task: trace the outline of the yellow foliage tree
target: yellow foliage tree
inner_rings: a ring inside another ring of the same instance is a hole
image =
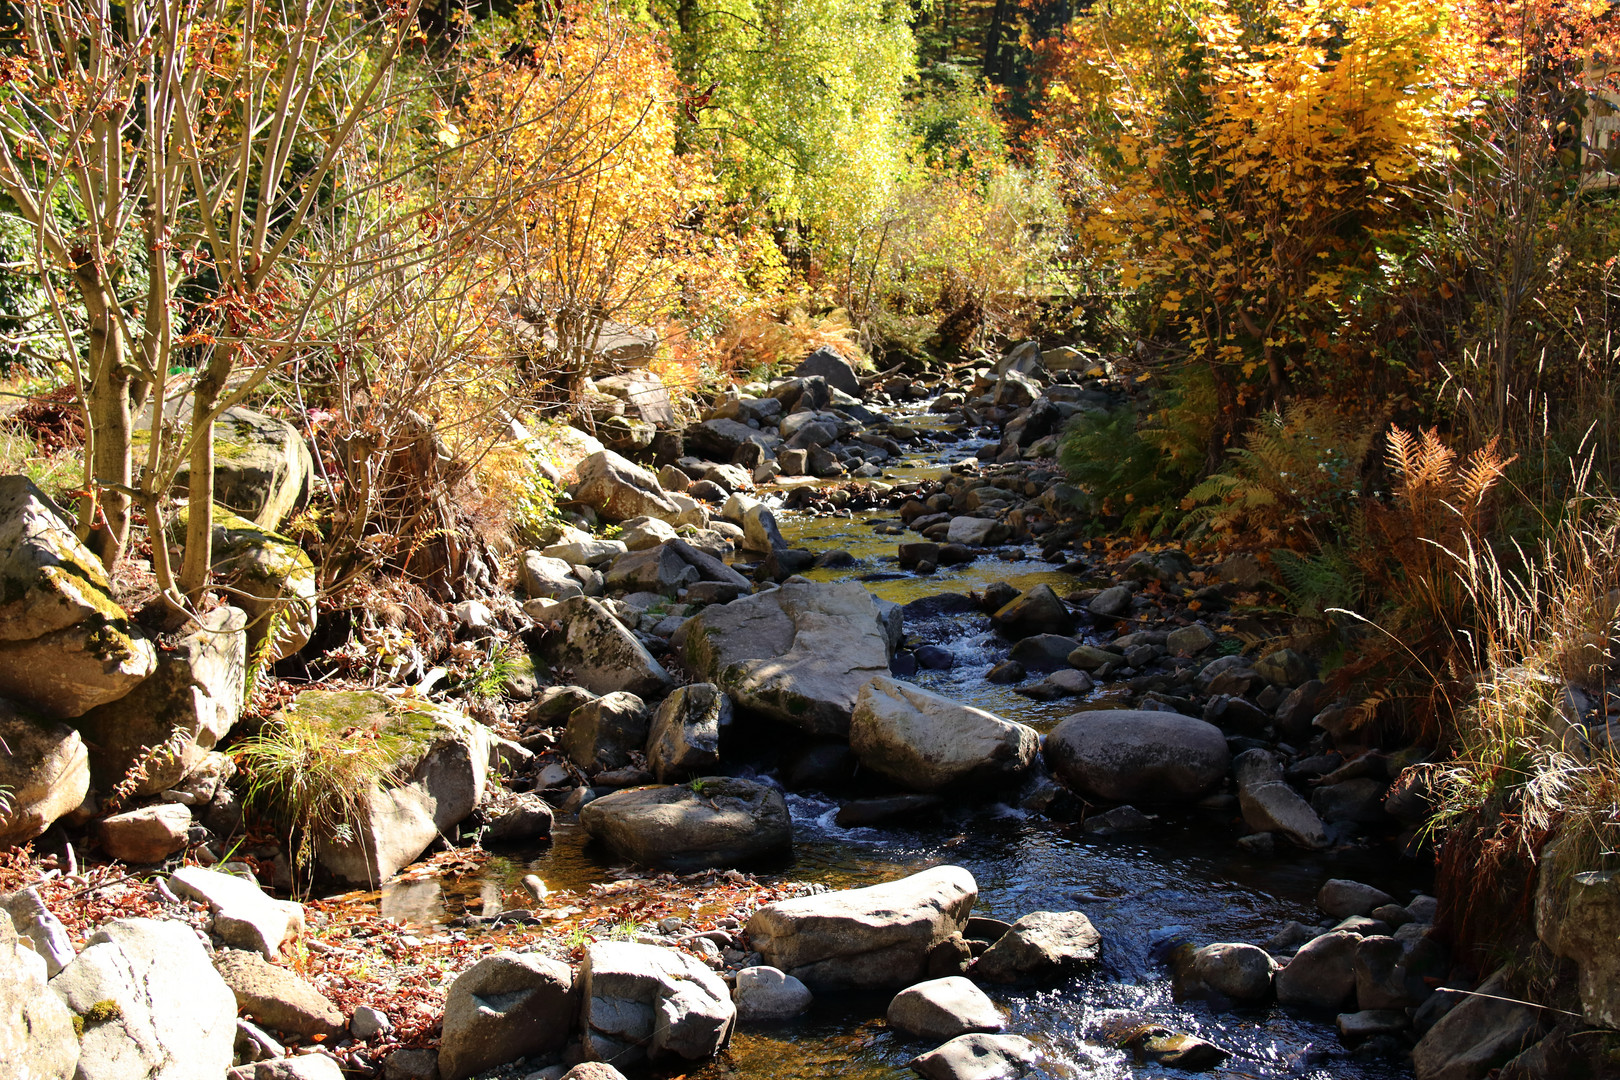
[[[497,36],[538,43],[508,51],[506,62],[479,73],[470,86],[451,137],[493,139],[500,145],[481,164],[474,184],[490,199],[538,173],[550,178],[512,206],[492,235],[505,264],[504,281],[523,314],[542,325],[548,349],[575,390],[607,323],[702,322],[711,302],[745,293],[742,278],[763,274],[756,287],[779,288],[763,244],[726,241],[750,230],[744,217],[715,206],[718,194],[711,168],[702,157],[677,153],[676,114],[681,94],[666,42],[658,30],[582,5],[544,23],[528,8]]]
[[[1312,370],[1311,357],[1330,353],[1333,336],[1349,319],[1358,291],[1382,270],[1381,246],[1423,197],[1417,179],[1445,158],[1448,128],[1470,107],[1469,74],[1480,51],[1467,22],[1420,0],[1280,0],[1244,5],[1214,0],[1193,9],[1137,0],[1083,18],[1055,58],[1047,130],[1066,144],[1075,176],[1092,178],[1089,190],[1076,191],[1082,235],[1095,251],[1121,253],[1121,283],[1154,298],[1156,325],[1177,332],[1194,359],[1209,363],[1229,410],[1262,396],[1276,404],[1303,373],[1320,382],[1334,373]]]

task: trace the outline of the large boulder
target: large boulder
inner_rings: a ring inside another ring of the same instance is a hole
[[[276,529],[309,495],[313,474],[313,460],[302,435],[291,423],[239,406],[226,410],[214,423],[214,501],[264,529]],[[183,463],[174,481],[177,490],[189,489],[189,463]]]
[[[673,679],[665,669],[630,632],[599,602],[589,597],[580,596],[565,601],[548,610],[547,616],[562,626],[562,634],[546,643],[546,653],[551,662],[571,668],[573,681],[597,694],[626,691],[645,699],[659,699],[673,686]]]
[[[779,440],[770,434],[730,418],[713,418],[687,428],[684,433],[687,452],[723,462],[731,462],[745,443],[755,442],[764,450],[773,451]]]
[[[45,904],[35,888],[30,887],[6,894],[0,894],[0,914],[8,917],[17,935],[32,945],[34,951],[44,960],[46,977],[54,977],[77,955],[65,927]],[[0,938],[5,936],[4,923],[0,923]]]
[[[1452,1008],[1427,1031],[1412,1050],[1412,1063],[1417,1080],[1482,1080],[1541,1037],[1545,1027],[1540,1008],[1525,1002],[1523,993],[1510,985],[1504,971],[1498,971]]]
[[[307,644],[316,624],[317,574],[310,556],[292,539],[215,506],[211,546],[211,566],[217,581],[231,590],[232,602],[248,614],[247,655],[271,664],[297,652]],[[187,518],[183,510],[175,515],[174,531],[183,533]]]
[[[521,1057],[548,1053],[559,1049],[566,1043],[580,1008],[573,973],[568,964],[533,953],[500,952],[482,959],[455,978],[447,994],[439,1050],[439,1072],[443,1080],[460,1080]]]
[[[219,1080],[232,1065],[238,1007],[233,993],[213,967],[197,933],[184,923],[135,918],[114,920],[97,929],[75,960],[50,982],[50,988],[84,1023],[76,1080]]]
[[[106,817],[97,823],[97,835],[103,851],[112,858],[130,864],[158,863],[187,846],[193,814],[188,806],[177,803],[158,803]]]
[[[682,871],[735,867],[791,848],[791,818],[783,796],[774,786],[730,777],[704,777],[683,785],[626,789],[593,800],[580,809],[580,822],[585,831],[623,856],[645,866]]]
[[[6,799],[0,805],[0,848],[25,843],[42,834],[57,819],[81,806],[90,788],[90,770],[87,750],[79,733],[66,725],[38,718],[0,698],[0,742],[7,750],[0,754],[0,790],[6,791]]]
[[[0,1061],[15,1069],[18,1080],[68,1080],[73,1077],[80,1053],[79,1040],[75,1034],[72,1011],[47,988],[47,960],[19,938],[6,911],[0,909]]]
[[[363,737],[376,733],[399,747],[393,763],[361,790],[352,794],[347,821],[326,823],[315,838],[316,857],[328,871],[347,882],[377,886],[415,859],[440,835],[449,835],[483,801],[492,741],[488,730],[450,706],[393,697],[372,691],[304,691],[268,721],[261,738],[286,738],[291,731],[329,746],[351,731]]]
[[[971,1033],[952,1039],[935,1049],[919,1056],[911,1062],[911,1067],[928,1080],[1015,1080],[1032,1072],[1041,1058],[1035,1045],[1023,1036],[985,1033]]]
[[[77,717],[95,706],[121,698],[152,672],[156,662],[155,650],[112,599],[111,586],[99,561],[77,538],[68,515],[24,475],[0,476],[0,696],[24,703],[42,715],[57,718]]]
[[[1263,1000],[1269,997],[1277,965],[1270,955],[1258,947],[1248,943],[1216,943],[1199,948],[1192,956],[1192,970],[1198,981],[1211,990],[1235,1001]]]
[[[1181,802],[1197,800],[1210,793],[1226,775],[1230,758],[1225,738],[1219,729],[1206,722],[1174,713],[1138,710],[1103,710],[1075,713],[1058,724],[1044,743],[1047,763],[1062,782],[1082,795],[1122,802]]]
[[[812,1005],[813,997],[801,981],[770,966],[754,966],[741,969],[736,973],[733,997],[740,1022],[767,1022],[789,1019],[805,1012]]]
[[[258,952],[235,949],[221,949],[215,953],[214,966],[234,995],[238,1012],[252,1017],[262,1028],[308,1036],[335,1036],[346,1027],[342,1012],[313,985],[290,969],[273,964]]]
[[[202,615],[199,627],[160,655],[155,673],[123,698],[88,711],[76,724],[92,748],[91,769],[98,788],[109,792],[139,770],[140,776],[130,790],[133,795],[152,795],[179,784],[233,728],[242,710],[247,661],[247,616],[239,609],[226,606]]]
[[[582,595],[584,590],[572,572],[572,564],[534,549],[524,553],[518,563],[519,579],[526,594],[531,598],[541,598],[563,600]]]
[[[800,379],[819,377],[830,387],[857,398],[861,397],[862,391],[856,372],[852,364],[837,351],[829,347],[820,347],[809,354],[791,373],[791,377]]]
[[[1068,634],[1074,627],[1074,616],[1050,585],[1040,584],[1019,595],[998,609],[991,617],[991,621],[998,629],[1015,636],[1039,634]]]
[[[1324,1010],[1341,1008],[1353,998],[1356,986],[1353,964],[1360,937],[1348,931],[1335,931],[1316,937],[1302,946],[1291,961],[1276,976],[1274,982],[1277,998],[1280,1003]]]
[[[748,938],[766,962],[801,980],[812,989],[899,989],[920,981],[927,974],[929,954],[963,931],[978,892],[971,873],[958,866],[941,866],[884,884],[779,901],[757,909],[747,923]]]
[[[729,698],[711,683],[695,683],[677,689],[660,705],[653,718],[646,748],[648,762],[660,783],[677,783],[712,770],[719,762],[720,730],[731,722],[732,706]]]
[[[1234,771],[1238,784],[1239,805],[1246,825],[1259,832],[1277,833],[1298,846],[1312,850],[1326,847],[1328,842],[1324,825],[1309,803],[1286,782],[1280,762],[1268,751],[1256,748],[1241,753],[1234,761]]]
[[[586,1058],[624,1066],[648,1059],[655,1062],[668,1059],[705,1060],[729,1044],[737,1013],[725,983],[698,960],[681,952],[650,945],[618,942],[597,942],[589,946],[579,972],[583,1003],[583,1046]]]
[[[819,735],[846,735],[860,688],[874,676],[887,674],[891,649],[889,629],[877,600],[859,582],[821,583],[791,583],[726,604],[710,606],[683,625],[679,633],[683,659],[692,671],[726,691],[736,706],[758,712]]]
[[[1394,902],[1393,897],[1376,887],[1352,880],[1335,878],[1327,881],[1318,889],[1317,904],[1324,913],[1336,919],[1368,915],[1377,908]]]
[[[1005,541],[1010,534],[1009,526],[990,518],[967,516],[953,516],[949,522],[945,539],[949,544],[961,544],[971,547],[994,546]]]
[[[579,767],[591,773],[620,768],[630,763],[630,753],[640,753],[647,743],[649,721],[647,708],[641,698],[627,691],[614,691],[581,705],[570,714],[560,745],[565,754]]]
[[[702,579],[699,569],[689,564],[669,543],[623,555],[615,560],[605,577],[608,589],[622,592],[645,591],[673,595],[681,588]]]
[[[1611,1028],[1620,1027],[1620,874],[1610,871],[1579,869],[1575,859],[1575,845],[1566,838],[1547,846],[1540,870],[1535,909],[1537,936],[1553,955],[1573,960],[1579,970],[1578,984],[1584,1017],[1591,1023]]]
[[[980,956],[970,971],[975,977],[996,982],[1011,982],[1026,978],[1047,978],[1070,973],[1095,961],[1099,953],[1100,935],[1082,911],[1032,912],[1021,917]]]
[[[927,792],[1016,779],[1033,764],[1039,747],[1039,734],[1033,729],[882,674],[870,680],[859,692],[849,728],[850,745],[863,765],[914,790]]]
[[[605,520],[616,522],[642,516],[654,517],[674,523],[681,513],[680,507],[660,486],[654,474],[609,450],[602,450],[581,460],[576,468],[578,479],[573,496],[580,502],[593,508]]]

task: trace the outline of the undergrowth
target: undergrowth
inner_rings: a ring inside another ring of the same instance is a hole
[[[1183,503],[1186,527],[1224,534],[1243,533],[1246,538],[1264,545],[1296,549],[1308,547],[1328,529],[1344,524],[1360,492],[1365,463],[1384,421],[1346,412],[1323,400],[1300,400],[1281,411],[1264,414],[1247,433],[1241,446],[1231,450],[1228,467],[1211,475],[1189,491]]]
[[[1488,892],[1491,880],[1512,875],[1512,864],[1533,865],[1546,838],[1557,833],[1570,871],[1613,868],[1620,845],[1620,750],[1612,742],[1604,711],[1605,696],[1613,689],[1620,608],[1620,498],[1582,495],[1564,506],[1565,515],[1539,550],[1506,561],[1488,546],[1470,544],[1448,552],[1475,613],[1474,626],[1482,661],[1477,693],[1456,724],[1454,752],[1450,760],[1422,768],[1437,810],[1429,828],[1445,839],[1441,874],[1450,878],[1451,920],[1462,941],[1489,942],[1497,936],[1498,903]],[[1591,474],[1582,473],[1574,487],[1581,492],[1591,491]]]
[[[428,745],[436,718],[428,709],[402,701],[385,710],[376,709],[376,696],[367,692],[308,692],[295,704],[270,717],[259,732],[238,744],[233,755],[247,782],[247,804],[287,832],[298,867],[309,867],[317,839],[324,837],[343,842],[354,840],[371,788]]]
[[[1080,413],[1067,425],[1060,444],[1059,461],[1073,482],[1089,495],[1095,512],[1102,518],[1117,518],[1126,530],[1156,537],[1174,533],[1182,518],[1180,503],[1205,466],[1214,402],[1212,384],[1198,373],[1186,373],[1176,380],[1152,409],[1143,414],[1131,406],[1102,413]]]

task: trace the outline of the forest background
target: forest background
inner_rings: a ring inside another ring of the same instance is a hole
[[[511,449],[510,417],[539,409],[592,422],[588,365],[606,333],[653,328],[665,385],[692,393],[765,374],[823,344],[882,369],[936,370],[1022,336],[1071,345],[1135,393],[1132,407],[1074,422],[1062,456],[1099,536],[1256,549],[1274,568],[1296,620],[1291,635],[1325,657],[1339,689],[1358,688],[1358,722],[1424,749],[1456,866],[1508,865],[1560,822],[1579,822],[1599,859],[1617,849],[1615,754],[1569,744],[1561,693],[1606,693],[1617,605],[1615,467],[1620,145],[1614,145],[1618,17],[1601,0],[1125,0],[1082,6],[1063,0],[654,0],[642,5],[362,5],[332,0],[51,0],[5,10],[0,69],[0,374],[36,413],[56,408],[62,439],[3,431],[0,464],[78,501],[82,532],[112,571],[150,573],[157,602],[177,621],[196,614],[209,588],[214,420],[244,401],[291,418],[321,451],[317,496],[292,529],[319,562],[323,595],[350,606],[382,569],[416,568],[467,523],[522,534],[553,502],[533,445]],[[197,478],[184,521],[165,500],[181,473]]]

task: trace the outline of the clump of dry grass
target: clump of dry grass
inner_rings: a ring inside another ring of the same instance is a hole
[[[319,705],[283,708],[267,721],[258,733],[238,744],[234,755],[247,780],[247,803],[287,830],[298,867],[309,866],[318,836],[350,841],[363,818],[365,801],[372,786],[388,777],[401,761],[420,751],[431,740],[435,719],[430,710],[402,700],[394,709],[378,710],[374,696],[350,691],[315,692]]]
[[[1490,941],[1497,937],[1504,899],[1526,909],[1540,847],[1555,833],[1562,838],[1575,870],[1605,869],[1620,851],[1620,748],[1610,741],[1611,732],[1620,739],[1620,717],[1610,729],[1603,706],[1613,687],[1620,630],[1616,612],[1620,595],[1620,497],[1593,494],[1589,469],[1574,477],[1577,492],[1539,552],[1500,553],[1483,544],[1470,544],[1450,553],[1472,609],[1476,653],[1482,660],[1474,697],[1457,719],[1453,757],[1421,768],[1437,809],[1430,828],[1443,839],[1441,877],[1451,879],[1451,921],[1463,940]],[[1516,897],[1489,897],[1507,878],[1517,882]]]

